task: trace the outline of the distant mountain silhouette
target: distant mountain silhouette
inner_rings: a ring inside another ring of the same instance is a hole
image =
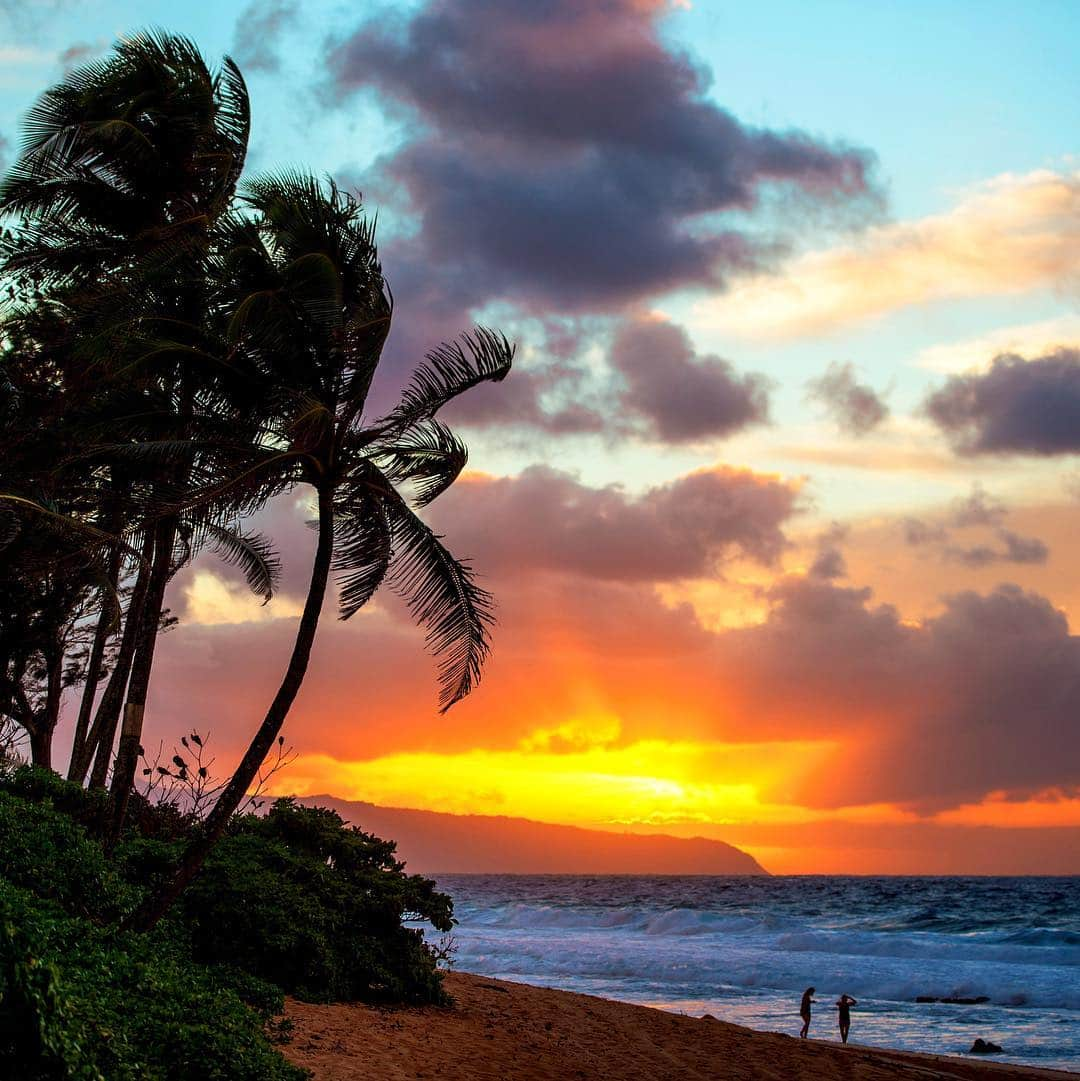
[[[414,873],[734,874],[768,874],[752,856],[724,842],[701,838],[686,839],[669,836],[616,833],[500,816],[460,815],[380,806],[340,799],[327,794],[299,798],[302,804],[331,808],[352,824],[378,836],[397,841],[399,855]]]

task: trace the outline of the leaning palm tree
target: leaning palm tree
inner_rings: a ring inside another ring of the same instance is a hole
[[[169,421],[160,434],[175,442],[191,438],[191,421],[217,391],[215,376],[208,377],[202,331],[208,298],[205,266],[214,224],[230,207],[245,157],[249,124],[248,98],[241,74],[229,59],[214,73],[190,40],[170,34],[145,34],[121,40],[108,57],[73,71],[43,95],[27,116],[23,152],[0,189],[0,216],[12,225],[0,241],[0,266],[31,306],[48,303],[76,327],[82,368],[120,392],[143,393]],[[134,769],[166,588],[180,553],[178,516],[158,513],[165,491],[173,501],[190,483],[193,450],[143,475],[142,536],[146,578],[128,615],[133,627],[99,708],[98,741],[108,759],[120,706],[126,692],[126,706],[113,786],[113,835],[119,830]],[[169,349],[142,348],[171,327]],[[88,718],[81,713],[79,734],[85,744]],[[77,764],[86,769],[85,746]]]
[[[81,782],[96,748],[103,784],[113,735],[103,724],[118,717],[127,673],[114,656],[132,651],[151,565],[147,558],[155,531],[150,516],[129,526],[122,502],[115,498],[124,478],[151,478],[176,441],[104,443],[90,433],[102,429],[98,398],[110,408],[104,427],[111,432],[124,419],[115,390],[90,395],[79,380],[79,365],[46,333],[48,321],[23,317],[0,344],[0,416],[5,432],[5,453],[0,460],[0,714],[11,717],[28,732],[35,764],[51,766],[51,744],[65,690],[81,682],[84,687],[72,741],[70,775]],[[207,507],[178,517],[173,569],[190,561],[205,546],[241,568],[252,590],[268,602],[275,586],[279,565],[268,540],[239,526],[235,507]],[[224,464],[205,449],[192,458],[193,476],[211,475]],[[93,726],[89,726],[90,704],[107,663],[114,669]],[[124,409],[138,414],[123,426],[147,426],[147,397],[139,396]],[[203,433],[219,419],[198,417]],[[229,430],[232,439],[244,428],[234,420]],[[119,649],[112,640],[123,623]]]
[[[503,380],[510,368],[514,349],[504,337],[482,327],[430,353],[405,389],[398,405],[380,420],[368,422],[363,411],[391,324],[392,302],[378,261],[373,228],[355,199],[309,176],[289,174],[251,182],[244,193],[250,213],[227,224],[216,271],[229,312],[231,342],[259,369],[267,397],[261,414],[268,418],[259,449],[234,478],[199,495],[212,504],[247,490],[278,490],[298,483],[310,487],[316,510],[317,542],[307,596],[283,680],[237,769],[172,876],[129,920],[134,928],[152,927],[197,872],[243,799],[279,733],[304,679],[331,576],[337,576],[341,619],[353,616],[387,579],[403,595],[438,661],[441,710],[446,711],[475,687],[489,648],[493,598],[477,584],[468,563],[455,559],[416,511],[447,490],[467,463],[466,447],[435,415],[451,399],[485,380]],[[248,451],[237,446],[237,463]]]

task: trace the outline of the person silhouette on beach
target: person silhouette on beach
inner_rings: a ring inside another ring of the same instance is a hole
[[[812,997],[816,989],[813,987],[808,987],[803,993],[800,1006],[800,1015],[803,1020],[803,1024],[800,1034],[800,1038],[804,1039],[808,1037],[808,1032],[811,1020],[811,1006],[814,1002]]]
[[[857,1000],[844,993],[837,1002],[839,1028],[842,1041],[845,1045],[847,1043],[850,1026],[850,1008],[857,1005]]]

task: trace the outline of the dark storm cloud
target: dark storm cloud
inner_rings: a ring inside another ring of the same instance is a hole
[[[296,0],[254,0],[241,13],[237,21],[232,49],[236,62],[245,70],[276,71],[281,64],[278,49],[283,32],[291,27],[297,20],[300,10]]]
[[[873,430],[889,416],[889,409],[879,394],[870,387],[858,382],[853,364],[833,363],[822,376],[807,383],[807,398],[823,405],[831,419],[844,431],[855,436],[864,435]]]
[[[1063,455],[1080,452],[1080,349],[1063,348],[1030,361],[1009,353],[997,357],[988,371],[953,376],[927,399],[926,408],[933,421],[947,434],[958,453],[966,455],[999,454]]]
[[[764,564],[773,564],[787,545],[782,526],[797,508],[797,491],[777,480],[745,470],[722,468],[692,473],[633,497],[617,487],[587,488],[569,474],[534,465],[515,478],[465,480],[431,510],[432,524],[454,540],[455,547],[492,572],[545,569],[601,579],[653,582],[708,576],[715,573],[725,555],[738,553]]]
[[[433,0],[409,18],[387,13],[362,23],[331,47],[329,91],[338,101],[367,86],[419,118],[421,126],[384,165],[384,173],[407,192],[420,220],[419,238],[431,273],[438,267],[474,281],[478,300],[495,296],[580,310],[617,307],[630,300],[688,284],[721,285],[729,271],[756,265],[764,252],[751,234],[714,218],[718,212],[754,210],[766,189],[775,184],[817,203],[844,204],[863,201],[870,192],[871,155],[862,150],[826,144],[797,131],[770,131],[746,126],[707,98],[707,73],[663,41],[656,25],[665,5],[629,0]]]
[[[923,646],[945,692],[940,703],[927,701],[908,725],[882,740],[871,758],[877,762],[880,778],[889,773],[894,799],[951,803],[962,797],[977,798],[995,790],[1030,792],[1053,786],[1080,783],[1080,731],[1074,722],[1080,708],[1080,639],[1070,635],[1067,620],[1046,598],[1006,583],[986,596],[969,591],[947,598],[945,614],[923,625]]]
[[[394,179],[404,186],[422,217],[421,237],[434,266],[453,267],[477,284],[477,302],[490,297],[510,298],[536,309],[553,304],[564,310],[601,310],[692,283],[717,283],[716,267],[752,269],[756,256],[748,241],[732,232],[701,238],[682,231],[680,216],[665,205],[666,182],[661,169],[650,177],[647,167],[625,187],[615,165],[589,155],[582,162],[513,162],[483,159],[479,151],[463,152],[459,146],[423,144],[401,152],[388,167]]]
[[[627,381],[622,404],[645,419],[657,436],[672,444],[726,436],[768,419],[768,380],[757,374],[738,375],[730,363],[716,356],[697,356],[684,330],[668,322],[637,320],[624,323],[616,334],[610,353],[610,364]]]

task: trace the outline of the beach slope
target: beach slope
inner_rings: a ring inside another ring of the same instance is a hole
[[[461,973],[450,973],[445,984],[454,998],[454,1008],[376,1008],[355,1004],[317,1005],[289,1001],[286,1014],[294,1024],[293,1040],[283,1050],[292,1061],[313,1071],[314,1081],[564,1081],[887,1081],[997,1081],[1076,1078],[1075,1074],[1030,1069],[958,1058],[911,1055],[763,1033],[718,1021],[694,1018],[584,995],[517,984]]]

